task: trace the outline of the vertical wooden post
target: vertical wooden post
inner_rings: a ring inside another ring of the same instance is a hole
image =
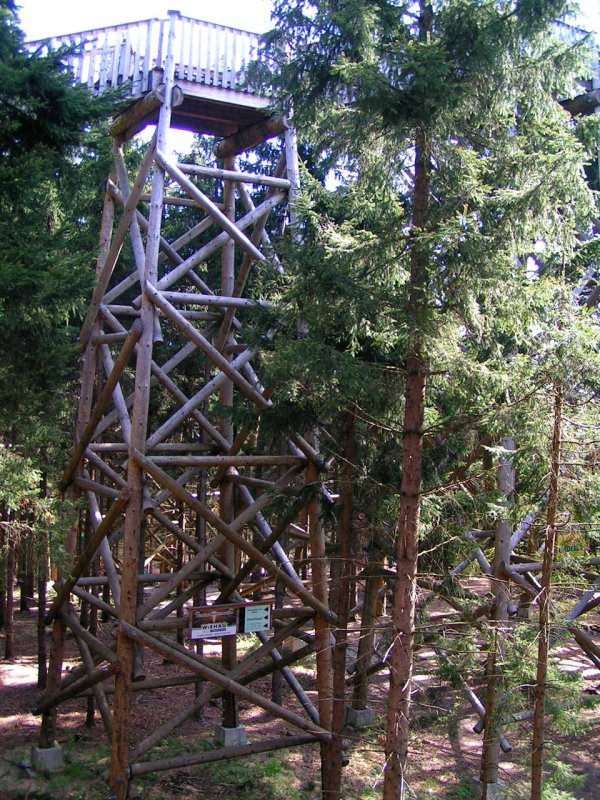
[[[352,709],[363,710],[367,708],[369,681],[367,669],[370,665],[374,646],[374,626],[378,597],[378,592],[381,581],[381,566],[371,550],[369,554],[369,559],[364,571],[365,577],[365,586],[361,618],[360,637],[357,652],[355,676],[353,682],[353,688]]]
[[[221,292],[223,296],[232,296],[235,284],[235,242],[230,237],[222,248]],[[235,517],[233,484],[224,476],[219,485],[219,503],[220,517],[229,524]],[[237,698],[229,692],[223,695],[223,708],[222,723],[224,728],[234,728],[238,726]],[[229,671],[235,668],[237,661],[237,643],[235,635],[222,638],[222,663],[224,668]],[[233,182],[225,180],[223,191],[224,214],[231,220],[235,222],[235,192]],[[222,385],[220,391],[220,403],[229,409],[233,407],[234,393],[233,382],[228,379]],[[221,552],[221,559],[231,571],[235,572],[236,553],[234,545],[228,542],[224,546]],[[227,441],[233,442],[233,425],[230,417],[223,417],[219,430]],[[235,157],[229,157],[224,160],[224,168],[230,170],[235,168]],[[227,579],[222,580],[222,589],[226,585]],[[231,361],[231,356],[226,357]]]
[[[51,651],[48,672],[46,691],[48,695],[59,689],[61,680],[65,641],[66,627],[61,617],[57,617],[54,621],[52,631]],[[58,706],[53,706],[43,712],[38,744],[39,748],[50,748],[54,746]]]
[[[335,568],[332,572],[332,595],[336,599],[331,605],[337,616],[337,627],[335,631],[335,646],[332,659],[333,675],[332,730],[330,780],[328,796],[329,800],[339,800],[341,796],[341,783],[343,763],[342,732],[344,726],[346,706],[345,699],[346,655],[347,648],[351,550],[353,526],[355,439],[355,416],[352,409],[345,413],[343,440],[344,450],[340,478],[341,518],[338,528],[337,545],[334,561]]]
[[[309,537],[311,562],[312,594],[325,605],[328,599],[328,582],[324,532],[319,517],[320,503],[318,491],[318,471],[312,462],[307,466],[306,482],[314,488],[314,495],[307,508],[307,521]],[[332,677],[331,630],[328,620],[318,612],[315,616],[315,624],[318,706],[320,726],[331,731],[333,694]],[[321,768],[323,800],[329,797],[331,757],[331,748],[329,743],[322,742],[320,746],[321,750]]]
[[[79,406],[76,427],[76,438],[79,439],[89,419],[92,407],[97,361],[97,348],[91,336],[85,348],[81,377]],[[61,681],[64,650],[65,624],[58,616],[53,624],[50,654],[45,693],[50,694],[58,690]],[[100,233],[100,250],[96,264],[96,273],[100,269],[110,245],[114,216],[114,201],[107,187],[104,200]],[[56,738],[57,707],[43,714],[38,744],[42,748],[51,748]],[[68,531],[65,546],[66,552],[75,555],[80,522],[78,519]],[[69,498],[75,502],[78,498],[81,491],[72,484],[69,488]]]
[[[113,712],[113,731],[110,776],[110,787],[117,800],[126,800],[129,782],[128,771],[134,652],[133,642],[119,630],[117,641],[117,659],[120,667],[116,677]],[[128,485],[130,496],[125,518],[123,541],[121,595],[118,618],[134,626],[136,618],[139,548],[143,524],[143,472],[135,460],[130,458],[128,464]],[[130,446],[145,453],[152,359],[156,312],[150,300],[143,293],[141,311],[143,332],[138,344]],[[149,220],[146,249],[145,280],[155,284],[157,279],[164,191],[164,171],[155,163],[153,169]],[[165,72],[165,99],[160,110],[156,136],[156,148],[165,151],[171,115],[171,101],[174,67],[173,50],[177,12],[170,12],[168,49]]]

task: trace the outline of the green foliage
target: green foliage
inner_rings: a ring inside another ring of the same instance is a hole
[[[0,93],[0,237],[3,243],[0,265],[0,434],[8,443],[26,445],[31,454],[49,450],[65,436],[60,430],[64,422],[64,400],[74,368],[74,344],[78,314],[82,312],[93,281],[93,265],[97,247],[96,227],[110,155],[105,136],[89,129],[90,124],[106,116],[114,101],[94,98],[84,86],[75,85],[63,62],[64,52],[30,55],[24,48],[11,0],[2,0],[0,7],[0,61],[3,77]]]
[[[556,757],[548,758],[547,766],[551,772],[542,793],[543,800],[573,800],[577,796],[574,792],[582,788],[586,780],[586,775],[578,775],[574,773],[572,767]]]

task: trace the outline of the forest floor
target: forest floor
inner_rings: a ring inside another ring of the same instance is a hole
[[[86,728],[86,701],[72,700],[61,707],[58,740],[65,754],[65,771],[48,779],[35,774],[27,766],[31,745],[35,743],[40,720],[30,712],[37,698],[36,617],[34,609],[16,614],[16,658],[0,663],[0,800],[108,800],[108,788],[102,776],[109,764],[109,748],[101,722]],[[478,776],[482,737],[471,730],[477,718],[462,696],[439,676],[433,651],[423,647],[416,659],[410,785],[414,799],[466,800],[472,796],[472,778]],[[319,747],[310,746],[148,775],[135,782],[144,800],[171,798],[182,800],[240,798],[244,800],[317,800],[319,796]],[[549,729],[547,754],[549,767],[548,800],[599,800],[600,788],[600,674],[571,640],[565,640],[557,650],[560,672],[577,677],[582,706]],[[370,700],[376,714],[372,727],[359,731],[345,730],[349,763],[344,772],[344,800],[375,800],[381,796],[387,681],[383,672],[373,682]],[[500,762],[507,800],[525,800],[529,795],[528,780],[531,721],[512,724],[505,732],[514,749]],[[180,730],[181,737],[167,737],[152,752],[153,759],[210,749],[214,726],[220,720],[220,707],[208,706],[201,721],[188,720]],[[135,727],[138,732],[149,732],[175,711],[172,691],[162,689],[135,694]],[[240,716],[250,741],[296,733],[282,721],[276,721],[257,708],[240,703]],[[314,678],[309,664],[298,676],[315,703]],[[176,689],[176,703],[181,707],[192,701],[193,687],[183,686]],[[154,676],[174,668],[157,658],[148,666]],[[285,694],[285,706],[296,710],[296,699]],[[268,694],[271,681],[264,681],[262,686],[252,685]],[[589,616],[597,635],[599,617]],[[74,658],[74,643],[69,640],[67,653]]]

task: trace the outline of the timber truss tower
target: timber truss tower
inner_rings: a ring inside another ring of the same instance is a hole
[[[253,35],[192,20],[171,11],[169,18],[76,35],[81,49],[72,57],[74,76],[97,91],[121,84],[131,92],[132,105],[113,122],[114,170],[107,182],[96,284],[81,333],[83,363],[75,445],[62,488],[86,500],[85,525],[73,530],[68,544],[74,565],[61,576],[46,622],[53,625],[48,688],[38,707],[42,715],[40,749],[53,748],[60,704],[74,697],[94,697],[111,744],[110,785],[114,797],[124,800],[135,777],[152,771],[320,741],[323,757],[331,738],[331,621],[323,569],[324,547],[318,517],[318,492],[305,492],[306,485],[318,486],[322,464],[310,433],[298,431],[268,446],[250,424],[235,426],[229,409],[246,407],[256,419],[276,402],[257,376],[257,350],[244,343],[244,322],[266,302],[244,295],[253,271],[281,270],[265,227],[270,213],[293,201],[299,180],[294,130],[283,119],[268,117],[266,100],[242,88],[243,72],[257,42]],[[159,761],[151,750],[217,697],[222,697],[222,722],[215,750]],[[223,165],[177,164],[168,147],[171,127],[224,137],[215,150]],[[135,726],[135,693],[158,688],[173,692],[173,713],[142,736]],[[235,158],[271,137],[279,137],[282,152],[273,175],[241,172]],[[275,671],[283,676],[298,699],[293,711],[247,685]],[[248,743],[237,715],[239,698],[270,715],[269,735]],[[314,706],[289,667],[316,651],[319,699]],[[136,175],[128,170],[123,145],[149,124],[157,125]],[[112,640],[81,623],[72,606],[73,597],[109,620]],[[197,218],[169,242],[163,223],[173,206],[186,206]],[[63,675],[65,632],[73,633],[81,656],[80,666]],[[258,641],[250,654],[238,653],[236,633],[250,630]],[[219,660],[207,659],[208,633],[221,629]],[[168,674],[150,674],[157,654],[171,664]],[[294,652],[281,651],[282,643],[296,633],[301,646]],[[255,204],[250,186],[263,188]],[[182,685],[191,693],[182,708]]]

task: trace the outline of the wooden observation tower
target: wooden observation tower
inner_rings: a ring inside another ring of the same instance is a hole
[[[228,409],[245,405],[256,419],[276,402],[255,371],[257,351],[244,343],[244,323],[262,304],[244,293],[253,271],[281,270],[265,228],[271,211],[294,200],[298,177],[295,135],[284,119],[267,116],[268,101],[243,88],[244,71],[257,45],[256,35],[170,14],[168,18],[97,30],[51,41],[80,45],[70,64],[76,78],[98,92],[121,85],[133,102],[113,123],[114,169],[107,182],[96,285],[81,333],[83,363],[75,445],[62,487],[87,502],[79,528],[72,530],[68,544],[74,562],[62,575],[45,622],[53,626],[48,688],[39,704],[42,719],[39,750],[53,749],[60,704],[75,697],[94,698],[111,744],[110,792],[119,800],[127,798],[131,779],[149,772],[320,741],[325,760],[331,737],[331,622],[323,569],[324,547],[318,516],[318,491],[292,516],[284,501],[316,484],[323,466],[309,433],[300,431],[267,446],[252,425],[237,428]],[[222,698],[222,723],[215,732],[216,749],[158,761],[152,749],[216,698]],[[224,137],[215,149],[223,168],[177,163],[168,153],[171,128]],[[134,708],[138,692],[172,691],[172,714],[142,736],[136,726]],[[241,172],[235,157],[275,135],[281,138],[281,154],[274,175]],[[247,743],[237,704],[240,698],[270,715],[262,738]],[[157,125],[137,174],[128,173],[123,146],[149,124]],[[293,710],[254,689],[251,682],[277,672],[295,696]],[[289,667],[317,652],[318,700],[313,704]],[[186,206],[197,212],[195,222],[174,240],[165,239],[163,223],[170,206]],[[73,597],[109,620],[102,633],[81,623],[71,604]],[[71,631],[81,656],[81,665],[63,674],[65,635]],[[251,632],[257,643],[250,653],[239,654],[236,633]],[[311,568],[299,576],[299,565],[289,553],[300,552]],[[247,186],[264,187],[260,202],[255,204]],[[295,634],[299,650],[283,650],[281,646]],[[153,675],[157,654],[169,664]]]

